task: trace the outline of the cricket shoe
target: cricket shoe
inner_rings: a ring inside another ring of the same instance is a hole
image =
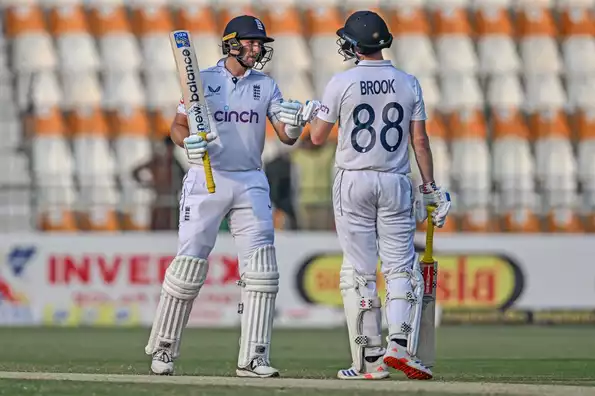
[[[387,365],[383,361],[382,355],[377,357],[377,359],[371,362],[367,361],[365,363],[365,368],[363,372],[360,372],[353,367],[349,368],[350,369],[339,370],[337,376],[339,379],[350,380],[378,380],[388,378],[390,375]]]
[[[152,358],[151,366],[151,370],[152,374],[157,375],[173,375],[174,371],[174,364],[170,350],[160,349],[153,353]]]
[[[419,360],[408,353],[406,348],[391,340],[389,343],[386,353],[383,360],[386,365],[402,372],[410,379],[427,380],[433,377],[431,370],[423,365]]]
[[[279,377],[280,375],[278,370],[270,366],[268,361],[262,357],[257,357],[252,360],[248,366],[242,368],[238,367],[236,370],[236,375],[239,377],[267,378],[274,377]]]

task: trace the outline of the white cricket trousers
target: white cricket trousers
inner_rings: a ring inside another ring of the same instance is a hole
[[[178,255],[194,256],[207,259],[214,246],[222,220],[226,217],[236,244],[240,266],[239,273],[243,273],[246,266],[257,248],[274,243],[274,231],[268,181],[263,170],[240,171],[236,172],[213,170],[216,187],[216,192],[211,194],[207,191],[204,169],[198,165],[190,169],[184,179],[183,188],[180,200],[179,238]]]
[[[410,271],[416,259],[414,240],[416,222],[414,211],[414,196],[412,182],[406,175],[367,170],[363,171],[352,171],[339,169],[336,174],[333,186],[333,202],[337,233],[343,252],[343,268],[353,268],[359,275],[376,275],[379,256],[381,261],[381,270],[386,281],[387,296],[405,296],[412,291],[411,280],[401,277],[391,277],[391,275]],[[391,336],[398,333],[403,323],[409,323],[412,306],[407,300],[390,298],[385,303],[386,318]],[[366,288],[373,295],[379,295],[376,282],[368,281]]]
[[[413,188],[410,178],[406,175],[367,170],[359,171],[352,171],[339,169],[336,173],[333,188],[333,202],[337,233],[344,253],[344,260],[348,261],[359,274],[375,274],[379,256],[381,261],[381,269],[384,275],[412,268],[415,259],[414,238],[415,229],[414,198]]]

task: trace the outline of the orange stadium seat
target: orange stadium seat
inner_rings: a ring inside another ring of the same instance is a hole
[[[10,6],[5,10],[6,32],[6,36],[13,41],[12,52],[11,54],[15,72],[20,73],[28,73],[37,71],[53,69],[58,65],[57,57],[53,46],[51,37],[46,28],[42,9],[38,6],[34,4],[26,4],[22,5],[14,5]]]
[[[37,182],[37,191],[40,215],[38,225],[41,230],[48,231],[75,231],[78,227],[75,214],[77,198],[77,194],[74,182],[74,161],[66,138],[67,130],[62,114],[58,107],[49,107],[45,108],[38,108],[32,116],[32,141],[33,173]]]
[[[222,35],[222,31],[219,27],[213,9],[207,6],[180,7],[177,11],[177,19],[176,28],[190,31],[193,39],[195,43],[201,43],[195,46],[198,61],[202,69],[215,65],[219,59],[223,57],[220,47]]]
[[[134,108],[145,107],[147,100],[144,85],[138,72],[133,70],[126,71],[109,71],[105,73],[103,80],[103,89],[104,93],[103,98],[103,106],[105,110],[110,111],[117,110],[121,106]]]
[[[586,6],[570,5],[561,9],[561,42],[562,52],[566,69],[566,74],[571,78],[578,76],[591,75],[595,67],[595,13]]]
[[[343,59],[337,52],[339,48],[336,43],[338,38],[336,32],[343,24],[344,20],[337,7],[327,5],[308,8],[305,13],[305,33],[309,38],[309,44],[312,55],[312,62],[316,67],[316,72],[312,76],[315,97],[322,97],[325,87],[333,75],[348,68],[348,64]]]
[[[595,36],[595,17],[593,14],[593,10],[586,6],[574,6],[570,5],[561,9],[560,26],[560,32],[563,37],[574,36]]]
[[[497,191],[498,213],[502,215],[502,231],[529,231],[538,226],[537,217],[534,212],[535,208],[536,187],[535,178],[535,163],[531,150],[531,144],[529,138],[529,129],[521,112],[516,107],[508,108],[492,109],[492,121],[493,137],[492,152],[493,176]]]
[[[426,127],[430,140],[434,163],[434,176],[436,181],[442,186],[448,189],[451,187],[450,176],[451,161],[448,146],[448,139],[444,125],[440,115],[436,112],[429,112]],[[416,162],[412,161],[412,168],[416,168]]]
[[[267,32],[276,39],[272,45],[275,50],[275,61],[271,63],[270,69],[273,75],[277,76],[287,72],[288,69],[293,73],[308,73],[312,66],[312,62],[304,35],[304,30],[301,16],[297,8],[290,6],[277,5],[271,9],[267,13],[270,24]]]
[[[576,212],[576,207],[554,209],[548,214],[547,218],[546,227],[547,231],[557,233],[582,233],[585,231],[585,227],[579,216]]]
[[[530,3],[517,11],[517,30],[520,37],[520,51],[523,62],[523,69],[526,74],[545,74],[560,73],[562,69],[562,63],[558,51],[556,39],[558,32],[553,15],[550,9],[537,3]]]
[[[112,133],[115,138],[114,144],[117,167],[116,171],[122,187],[122,203],[119,208],[122,218],[122,230],[147,230],[150,224],[149,218],[150,206],[153,196],[150,190],[140,187],[132,176],[134,169],[150,159],[152,155],[151,142],[151,130],[150,123],[147,113],[141,108],[132,109],[122,108],[112,113],[111,120]],[[168,132],[159,131],[159,136],[167,136]],[[165,131],[169,130],[168,124]]]
[[[90,107],[88,108],[80,108],[70,113],[68,121],[72,136],[77,177],[79,182],[80,190],[80,197],[85,209],[80,211],[81,228],[85,230],[100,231],[114,231],[119,228],[115,208],[118,198],[115,176],[115,164],[109,143],[109,130],[106,118],[102,110],[98,107]]]
[[[507,211],[503,218],[501,231],[505,232],[522,233],[534,233],[541,232],[543,228],[542,227],[538,216],[529,208],[514,209],[516,210]]]
[[[395,42],[391,49],[395,55],[395,63],[406,72],[414,74],[417,76],[428,76],[433,74],[438,70],[438,65],[431,39],[431,27],[425,10],[421,7],[411,4],[406,4],[402,7],[400,6],[390,10],[390,16],[388,20],[389,25],[395,37]]]
[[[88,26],[86,15],[83,9],[82,5],[74,4],[59,5],[50,9],[49,22],[50,30],[56,40],[57,50],[60,61],[61,69],[62,73],[67,73],[92,70],[97,70],[100,65],[99,56],[96,49],[94,40]],[[76,51],[71,50],[76,47]]]
[[[431,113],[440,106],[441,100],[441,95],[437,80],[433,75],[419,75],[417,77],[422,91],[427,113]]]
[[[307,44],[302,34],[304,34],[299,12],[295,7],[289,7],[277,6],[268,12],[268,18],[270,22],[270,27],[268,33],[276,39],[272,45],[275,50],[275,57],[269,69],[279,85],[285,98],[303,101],[313,98],[315,93],[308,74],[312,65]]]
[[[63,73],[62,80],[63,97],[62,104],[62,109],[68,111],[74,110],[78,108],[93,107],[98,107],[102,105],[103,94],[100,80],[96,72],[92,71],[87,72],[81,71],[69,74]]]
[[[486,139],[487,135],[487,127],[484,115],[481,110],[469,109],[462,109],[449,115],[448,124],[452,150],[451,161],[452,165],[451,170],[453,180],[455,177],[458,188],[457,198],[466,211],[462,216],[462,226],[470,230],[479,231],[489,231],[490,219],[487,215],[488,207],[490,201],[489,197],[491,189],[490,170],[490,154]]]
[[[52,70],[43,70],[31,75],[26,73],[20,74],[16,76],[16,100],[20,109],[26,111],[33,107],[48,108],[48,107],[61,106],[63,102],[63,96],[58,77],[56,72]]]
[[[493,74],[487,79],[486,100],[488,104],[491,108],[503,109],[508,110],[512,109],[519,110],[525,107],[525,96],[521,81],[515,73]]]
[[[478,35],[478,52],[481,71],[485,74],[492,74],[515,73],[519,71],[520,67],[520,60],[517,53],[514,38],[515,33],[513,25],[506,8],[488,4],[475,10],[475,18]]]
[[[143,56],[143,69],[149,71],[176,71],[176,65],[171,50],[169,34],[174,28],[171,13],[165,2],[160,2],[154,3],[152,2],[145,5],[138,5],[132,9],[132,22],[133,30],[140,39],[141,49]]]
[[[435,29],[435,41],[438,60],[440,66],[439,71],[442,74],[458,73],[467,74],[472,74],[476,72],[478,68],[478,60],[473,45],[474,33],[466,9],[455,4],[447,2],[442,5],[438,4],[433,12],[433,17]]]
[[[123,2],[115,3],[111,2],[108,4],[92,4],[89,13],[89,18],[91,29],[97,38],[104,71],[117,70],[135,70],[140,67],[142,60],[142,56],[132,29],[132,25],[128,18],[127,10],[124,7]]]
[[[388,5],[388,15],[387,22],[394,36],[411,35],[424,35],[429,36],[432,32],[426,11],[424,8],[414,3],[410,4],[406,2],[403,4],[395,5]]]

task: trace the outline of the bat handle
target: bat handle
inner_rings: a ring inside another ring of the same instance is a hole
[[[428,216],[427,221],[426,241],[424,253],[422,261],[426,263],[434,263],[433,252],[434,223],[433,222],[432,214],[436,207],[428,205],[426,208]]]
[[[209,155],[207,151],[203,158],[203,163],[205,174],[207,189],[210,194],[214,194],[216,189],[215,184]],[[206,142],[207,139],[206,134],[207,133],[203,132],[199,134]]]

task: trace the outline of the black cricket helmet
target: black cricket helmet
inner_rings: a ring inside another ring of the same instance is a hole
[[[340,48],[338,52],[343,56],[345,61],[350,59],[357,58],[357,53],[364,55],[369,55],[390,47],[392,45],[393,37],[389,30],[385,21],[376,13],[372,11],[356,11],[346,19],[345,26],[336,31],[339,38],[337,42]]]
[[[267,36],[265,27],[262,21],[254,16],[244,15],[233,18],[226,26],[223,34],[222,43],[222,50],[224,55],[228,55],[232,49],[239,51],[239,55],[229,55],[235,57],[241,65],[247,68],[253,68],[260,71],[272,58],[273,52],[273,48],[264,44],[274,42],[273,38]],[[257,40],[262,41],[261,51],[258,55],[253,66],[248,66],[243,59],[245,55],[245,49],[240,42],[240,40]]]

